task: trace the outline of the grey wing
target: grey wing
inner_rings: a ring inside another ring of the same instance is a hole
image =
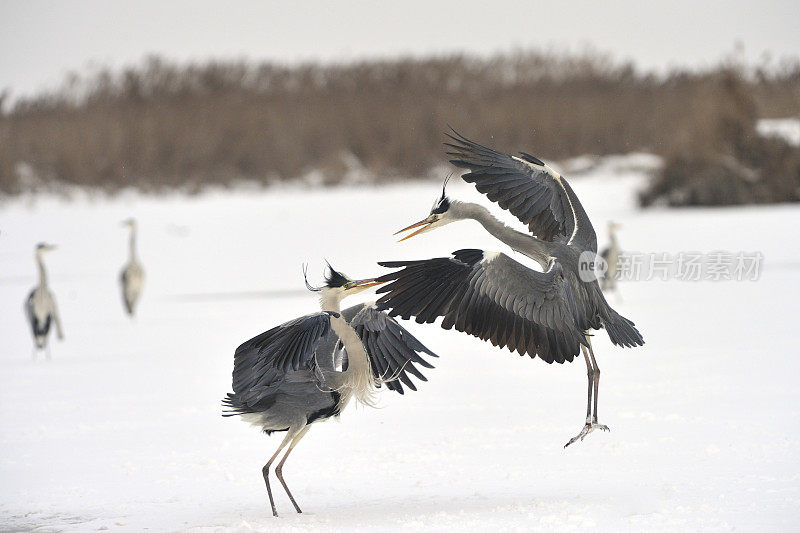
[[[597,251],[597,237],[590,221],[577,197],[567,181],[538,158],[522,152],[521,157],[511,156],[483,146],[464,137],[453,130],[453,135],[446,134],[453,142],[444,144],[451,150],[446,153],[453,158],[450,162],[460,168],[470,170],[461,176],[465,181],[475,184],[477,190],[524,222],[533,234],[543,240],[576,245],[586,250]]]
[[[378,309],[390,309],[389,314],[407,319],[414,316],[418,323],[432,322],[438,317],[444,317],[441,327],[464,332],[521,354],[538,355],[547,362],[571,361],[586,341],[578,325],[581,321],[581,313],[571,288],[563,277],[560,264],[553,262],[547,272],[536,272],[502,254],[468,249],[454,252],[452,257],[415,261],[380,262],[382,266],[403,269],[381,276],[378,281],[391,282],[378,289],[377,293],[385,293],[377,302]]]
[[[28,297],[25,301],[23,309],[27,320],[29,324],[33,324],[35,319],[34,311],[33,306],[33,301],[35,289],[30,292]]]
[[[233,377],[232,381],[234,394],[239,402],[245,406],[252,407],[279,387],[287,372],[313,367],[315,353],[321,340],[330,330],[330,313],[321,312],[298,318],[271,329],[241,344],[235,351]]]
[[[122,297],[126,312],[129,314],[133,314],[133,306],[132,302],[128,298],[126,288],[129,282],[128,275],[128,268],[126,267],[121,271],[119,279],[122,291]]]
[[[330,328],[327,333],[321,338],[316,351],[315,362],[318,368],[328,371],[341,371],[342,369],[344,348],[337,334]]]
[[[57,335],[59,339],[63,339],[64,336],[59,314],[58,309],[55,298],[52,293],[48,293],[50,303],[51,313],[52,318],[55,326]]]
[[[415,365],[430,368],[434,367],[419,355],[424,353],[434,357],[439,357],[425,346],[388,314],[379,310],[374,304],[362,304],[347,309],[342,313],[346,320],[352,312],[356,310],[349,322],[360,338],[369,358],[372,371],[375,377],[383,381],[389,389],[404,394],[403,384],[413,391],[417,389],[409,374],[422,381],[428,381]]]

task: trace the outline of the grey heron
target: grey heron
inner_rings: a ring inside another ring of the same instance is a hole
[[[378,308],[405,319],[416,317],[417,323],[430,323],[443,316],[441,327],[461,331],[533,358],[537,356],[548,363],[570,361],[582,352],[587,366],[588,382],[587,416],[584,427],[565,447],[596,429],[608,430],[607,426],[598,423],[597,408],[600,371],[592,349],[589,330],[604,328],[614,344],[626,347],[640,346],[645,342],[633,323],[620,315],[608,305],[593,274],[587,267],[596,255],[597,247],[595,232],[584,209],[567,181],[538,158],[525,153],[518,157],[504,154],[471,141],[453,131],[448,146],[453,165],[468,170],[461,177],[527,225],[532,235],[509,228],[479,204],[450,200],[443,189],[428,217],[397,232],[419,228],[401,240],[462,220],[476,220],[492,235],[516,251],[538,262],[544,272],[534,271],[502,253],[472,249],[458,250],[452,256],[424,260],[379,262],[383,266],[399,269],[376,279],[388,283],[379,289]]]
[[[616,285],[621,249],[617,240],[616,231],[621,228],[621,224],[610,220],[608,223],[609,245],[602,250],[600,254],[606,264],[606,269],[601,282],[601,288],[604,292],[613,290],[617,290]]]
[[[25,303],[25,313],[31,328],[35,343],[34,356],[37,350],[46,349],[46,356],[50,358],[49,349],[47,349],[48,334],[53,323],[58,337],[63,340],[63,333],[60,319],[55,299],[48,286],[47,275],[43,260],[43,253],[56,249],[56,245],[40,243],[35,247],[35,258],[37,263],[39,275],[39,283],[30,293]]]
[[[129,257],[120,274],[120,282],[122,293],[123,302],[128,315],[133,316],[141,293],[144,281],[144,270],[138,258],[136,248],[137,226],[135,219],[130,218],[122,222],[122,225],[129,228]]]
[[[329,266],[329,273],[323,286],[315,289],[306,281],[307,289],[320,293],[321,311],[300,317],[273,328],[241,344],[235,351],[232,383],[233,393],[228,393],[222,404],[228,409],[222,416],[240,415],[243,419],[267,433],[286,431],[286,436],[262,470],[273,514],[277,515],[269,480],[269,468],[287,444],[287,451],[276,467],[275,473],[298,513],[302,512],[282,476],[282,468],[292,450],[313,424],[338,416],[352,398],[366,405],[375,405],[374,390],[384,382],[390,390],[403,394],[403,384],[416,391],[408,374],[427,381],[415,365],[433,368],[419,353],[437,356],[384,312],[378,311],[372,303],[356,305],[340,311],[341,300],[378,284],[374,279],[353,280]]]

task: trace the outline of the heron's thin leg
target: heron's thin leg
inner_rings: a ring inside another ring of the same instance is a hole
[[[592,424],[597,428],[607,431],[610,429],[606,426],[598,423],[598,402],[599,388],[600,370],[596,362],[593,352],[590,339],[588,345],[589,343],[588,351],[594,368],[594,372],[593,376],[594,380],[594,400],[592,420]]]
[[[276,468],[276,475],[281,483],[295,508],[298,513],[302,513],[301,509],[298,506],[282,476],[282,468],[292,450],[307,432],[310,426],[306,426],[298,432],[290,444],[286,453]]]
[[[587,412],[585,424],[579,434],[572,438],[565,444],[565,448],[579,439],[582,440],[590,432],[594,429],[593,426],[592,398],[593,400],[596,385],[595,374],[595,368],[593,364],[593,358],[590,358],[590,349],[585,346],[581,345],[581,350],[584,356],[587,368],[588,391],[587,396]]]
[[[600,429],[605,431],[609,431],[608,427],[598,423],[597,413],[600,370],[596,362],[592,349],[590,336],[586,335],[587,346],[581,346],[582,351],[587,365],[587,373],[589,382],[588,386],[589,390],[588,399],[586,424],[579,434],[572,438],[565,446],[566,447],[578,440],[582,440],[589,433],[596,429]]]
[[[590,360],[587,348],[581,344],[581,350],[584,356],[587,368],[588,384],[587,410],[586,421],[587,424],[591,422],[592,418],[592,403],[594,382],[593,375],[593,366]]]
[[[291,428],[273,455],[262,469],[262,472],[268,493],[273,515],[278,517],[268,477],[269,475],[269,469],[272,463],[277,457],[281,451],[292,439],[297,434]]]

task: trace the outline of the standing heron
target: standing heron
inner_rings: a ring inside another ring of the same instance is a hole
[[[481,205],[450,200],[443,189],[428,217],[397,232],[420,228],[400,240],[461,220],[475,220],[497,239],[540,264],[544,272],[534,271],[502,253],[471,249],[455,251],[450,257],[413,261],[380,262],[382,266],[401,269],[376,279],[383,282],[392,282],[376,291],[384,294],[377,302],[379,309],[390,309],[390,316],[415,317],[418,323],[431,323],[444,316],[441,326],[445,329],[453,328],[533,358],[537,356],[549,363],[571,361],[582,351],[587,366],[588,390],[586,422],[580,433],[568,442],[567,446],[596,429],[608,430],[607,426],[598,423],[597,407],[600,370],[597,365],[590,340],[589,330],[604,328],[615,345],[630,347],[644,344],[643,338],[631,321],[621,316],[608,305],[590,266],[597,254],[596,236],[588,217],[568,182],[538,158],[522,153],[520,157],[503,154],[475,143],[453,131],[449,154],[455,166],[470,170],[461,177],[527,225],[533,236],[506,226]]]
[[[35,247],[35,256],[39,273],[39,283],[30,293],[25,304],[25,313],[32,330],[35,344],[34,351],[34,359],[37,350],[46,349],[46,357],[50,359],[50,354],[47,339],[51,324],[54,323],[58,339],[63,340],[63,333],[55,299],[47,284],[47,275],[43,261],[43,253],[56,249],[55,245],[40,243]]]
[[[122,225],[129,228],[129,258],[120,274],[120,281],[124,306],[128,315],[133,316],[142,290],[144,279],[144,270],[138,259],[136,248],[137,225],[135,219],[131,218],[122,222]]]
[[[609,245],[602,250],[600,254],[606,265],[606,270],[601,282],[601,288],[604,292],[614,290],[618,292],[616,285],[618,272],[619,262],[621,251],[616,235],[616,231],[621,228],[621,224],[611,221],[608,222]]]
[[[222,402],[229,409],[222,416],[241,415],[243,419],[267,433],[286,431],[286,436],[262,470],[273,514],[277,516],[269,480],[269,468],[284,447],[289,447],[274,471],[297,511],[301,512],[282,476],[282,468],[288,456],[313,423],[338,416],[352,398],[366,405],[375,406],[375,389],[384,382],[390,390],[403,394],[403,384],[416,391],[408,374],[427,381],[414,365],[433,368],[419,353],[437,356],[385,313],[378,311],[373,304],[359,304],[340,312],[340,302],[347,297],[379,284],[373,279],[353,280],[330,267],[324,286],[315,289],[306,282],[307,289],[320,293],[321,312],[305,315],[271,329],[241,344],[234,353],[233,391]]]

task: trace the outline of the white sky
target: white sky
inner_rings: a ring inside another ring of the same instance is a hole
[[[740,0],[699,2],[679,0],[650,2],[640,0],[545,2],[505,0],[463,0],[456,2],[415,1],[332,1],[304,0],[297,2],[233,2],[140,0],[127,2],[97,0],[58,2],[35,0],[0,0],[0,88],[10,88],[14,97],[57,85],[69,70],[85,70],[90,64],[119,66],[138,62],[152,52],[173,60],[224,58],[270,59],[285,62],[312,59],[336,61],[367,57],[458,52],[482,54],[531,47],[578,51],[590,46],[620,59],[631,59],[641,68],[663,70],[671,66],[702,66],[712,64],[732,53],[737,42],[744,46],[744,60],[756,62],[767,52],[774,58],[800,56],[800,1],[749,2]]]

